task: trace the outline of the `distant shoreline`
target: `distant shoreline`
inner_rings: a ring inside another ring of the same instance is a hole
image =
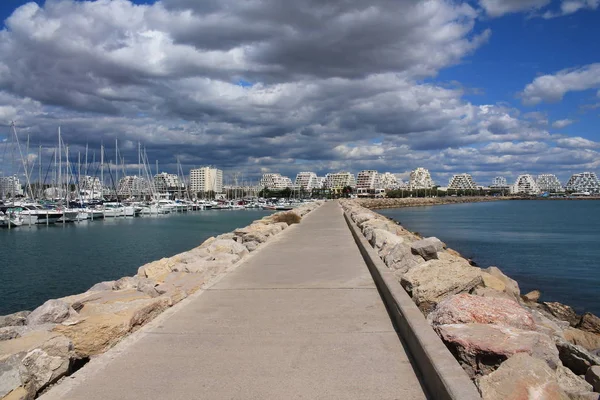
[[[424,198],[405,198],[357,199],[361,206],[371,209],[380,209],[395,208],[414,207],[440,205],[499,201],[520,200],[534,201],[539,200],[565,201],[566,200],[600,200],[600,196],[580,197],[571,197],[557,198],[504,196],[505,197],[477,196],[466,196],[462,197],[446,197]]]

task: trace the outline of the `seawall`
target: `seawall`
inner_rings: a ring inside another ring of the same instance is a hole
[[[100,282],[84,293],[57,299],[49,300],[32,312],[26,311],[0,317],[0,399],[34,399],[63,378],[72,374],[91,359],[104,353],[136,331],[190,296],[215,282],[266,246],[291,225],[300,222],[303,216],[320,206],[321,202],[303,204],[288,212],[279,212],[255,221],[248,226],[208,239],[199,246],[189,251],[141,266],[135,276],[124,277],[116,281]]]
[[[435,199],[363,199],[341,201],[348,219],[352,221],[394,278],[401,285],[454,356],[476,385],[484,399],[515,399],[528,398],[526,393],[537,393],[539,398],[598,399],[600,388],[597,377],[600,363],[600,319],[591,314],[578,315],[568,306],[556,303],[537,303],[539,292],[521,295],[518,284],[495,267],[484,269],[471,265],[469,261],[436,238],[422,238],[405,229],[393,221],[363,206],[382,208],[391,207],[442,204],[450,203]],[[452,203],[465,202],[463,198],[453,198]]]

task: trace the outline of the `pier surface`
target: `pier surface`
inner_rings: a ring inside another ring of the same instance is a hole
[[[87,399],[324,399],[425,399],[425,394],[387,313],[376,287],[347,226],[337,202],[329,202],[303,218],[302,223],[287,230],[278,238],[256,253],[231,273],[155,326],[148,326],[142,337],[121,351],[96,372],[83,376],[81,381],[58,397],[52,391],[42,398]]]

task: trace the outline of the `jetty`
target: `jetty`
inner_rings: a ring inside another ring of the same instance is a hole
[[[171,315],[158,319],[139,332],[131,343],[123,343],[102,356],[42,397],[46,399],[174,399],[193,398],[216,399],[423,399],[427,398],[427,386],[394,325],[375,283],[337,202],[329,202],[304,217],[301,223],[288,229],[218,282],[174,309]]]

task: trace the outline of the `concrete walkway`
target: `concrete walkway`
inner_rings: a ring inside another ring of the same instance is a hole
[[[62,398],[87,400],[106,399],[420,399],[426,397],[393,327],[372,279],[347,226],[337,203],[329,202],[304,218],[301,224],[287,230],[251,257],[236,270],[156,326],[150,326],[142,337],[117,355],[99,371],[87,376]]]

